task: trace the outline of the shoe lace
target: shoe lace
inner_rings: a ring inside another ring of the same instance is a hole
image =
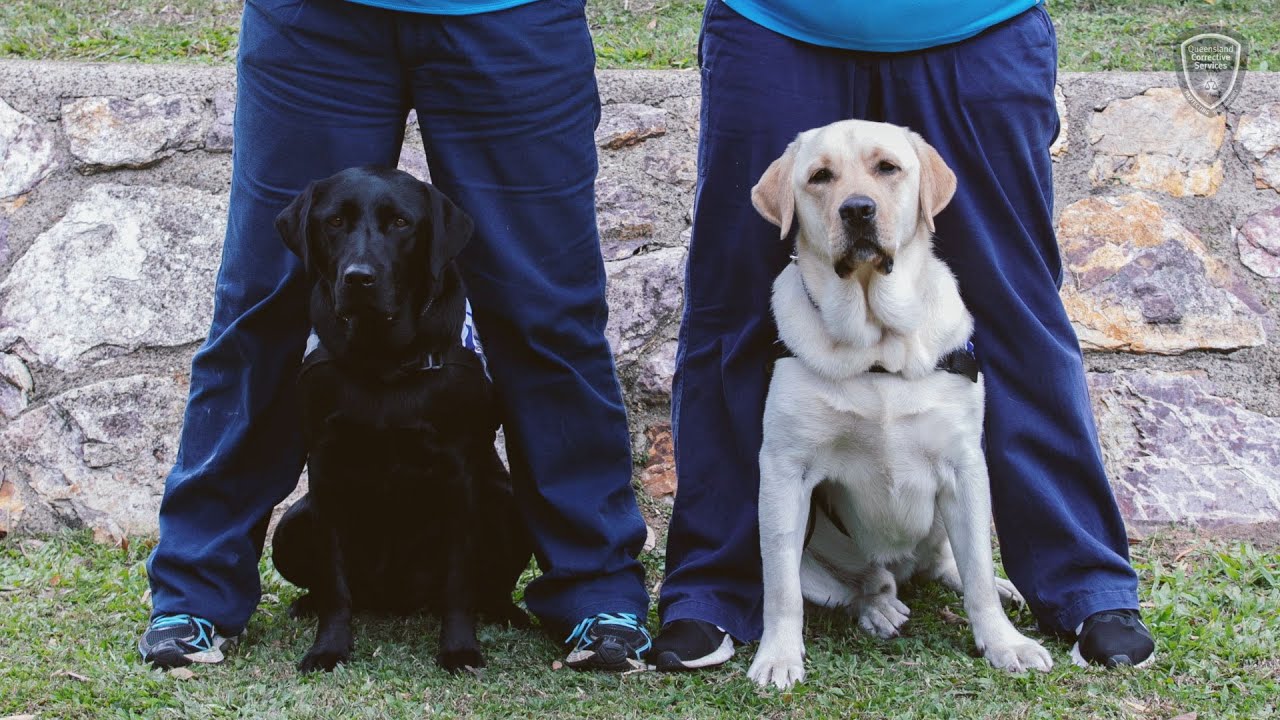
[[[564,641],[565,643],[580,642],[585,639],[588,632],[597,625],[606,625],[619,626],[643,634],[647,640],[649,636],[647,629],[641,624],[634,613],[601,613],[594,616],[584,618]]]
[[[183,613],[175,614],[159,614],[151,622],[151,629],[165,629],[185,625],[195,626],[197,634],[190,641],[197,645],[204,646],[212,644],[211,638],[214,631],[212,623],[206,619]]]

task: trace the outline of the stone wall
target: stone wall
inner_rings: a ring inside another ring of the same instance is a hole
[[[0,61],[0,533],[89,526],[104,537],[153,532],[164,475],[174,459],[191,357],[207,327],[224,223],[229,179],[234,80],[231,68],[39,63]],[[1280,74],[1251,73],[1229,116],[1206,118],[1188,106],[1168,73],[1064,74],[1060,90],[1065,132],[1054,148],[1060,240],[1068,273],[1063,295],[1085,347],[1105,455],[1124,514],[1134,524],[1180,521],[1210,525],[1280,519],[1280,392],[1280,347],[1275,340],[1280,281]],[[698,108],[696,72],[600,72],[603,117],[597,136],[602,161],[597,196],[611,307],[609,333],[629,400],[642,487],[657,497],[675,492],[667,418],[694,181]],[[421,141],[411,117],[401,167],[426,178]]]

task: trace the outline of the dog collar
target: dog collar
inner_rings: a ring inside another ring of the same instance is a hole
[[[799,268],[796,255],[791,255],[792,264],[797,265],[796,271],[799,278],[801,287],[806,297],[814,310],[821,314],[821,309],[819,305],[809,289],[805,281],[803,272]]]

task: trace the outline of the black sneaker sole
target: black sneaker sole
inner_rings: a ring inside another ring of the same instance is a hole
[[[225,658],[223,648],[231,645],[234,638],[219,638],[211,649],[204,651],[184,654],[176,645],[163,645],[143,654],[143,661],[155,667],[161,669],[169,669],[188,666],[192,664],[214,664],[221,663]]]
[[[592,655],[575,660],[566,660],[566,665],[575,670],[614,672],[623,672],[647,668],[645,662],[629,658],[624,658],[618,661],[604,659],[598,654],[593,653]]]
[[[156,668],[164,670],[192,665],[193,661],[176,648],[163,648],[143,657],[145,662]]]

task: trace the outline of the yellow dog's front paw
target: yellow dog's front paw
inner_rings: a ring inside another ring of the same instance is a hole
[[[762,687],[774,686],[784,691],[804,679],[803,648],[799,643],[794,643],[794,647],[778,647],[778,645],[793,645],[793,643],[762,644],[748,671],[748,676]]]
[[[1052,669],[1053,661],[1048,651],[1041,644],[1014,631],[1011,636],[994,642],[985,643],[980,649],[984,656],[993,667],[1017,673],[1029,670],[1047,672]]]

